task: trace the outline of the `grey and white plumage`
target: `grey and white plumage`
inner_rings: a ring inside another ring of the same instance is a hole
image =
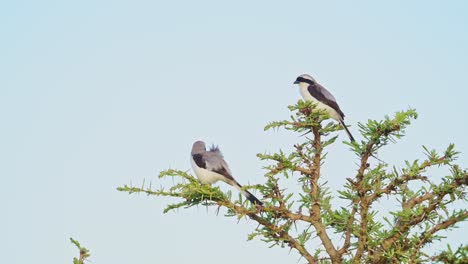
[[[326,111],[330,117],[338,121],[343,126],[351,141],[355,141],[351,133],[348,129],[344,122],[345,115],[340,108],[335,98],[328,90],[318,83],[316,81],[314,78],[307,74],[303,74],[298,76],[294,84],[298,84],[301,94],[304,100],[313,102],[317,104],[317,108]]]
[[[212,146],[207,152],[205,143],[202,141],[197,141],[192,145],[191,158],[191,163],[194,171],[201,183],[207,184],[211,184],[219,181],[223,181],[239,190],[248,200],[255,204],[262,205],[264,204],[247,190],[243,190],[241,185],[234,179],[230,170],[220,150],[217,146]]]

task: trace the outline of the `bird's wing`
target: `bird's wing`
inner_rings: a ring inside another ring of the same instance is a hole
[[[234,179],[228,166],[219,150],[220,149],[213,150],[213,149],[203,154],[203,160],[206,166],[206,169],[220,174],[231,180],[235,180]]]
[[[344,114],[341,110],[336,101],[336,100],[332,94],[325,88],[319,84],[317,83],[313,83],[308,86],[308,90],[311,95],[319,101],[327,105],[335,110],[341,117],[343,119],[345,115]]]

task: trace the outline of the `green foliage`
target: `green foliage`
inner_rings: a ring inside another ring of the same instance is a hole
[[[468,261],[468,245],[463,245],[459,246],[455,252],[451,249],[450,245],[447,245],[447,250],[432,258],[432,261],[443,262],[443,263],[462,264],[466,264]]]
[[[84,264],[85,260],[87,260],[88,257],[90,257],[89,250],[81,246],[80,243],[72,238],[70,238],[70,241],[78,248],[79,252],[79,257],[77,258],[73,258],[73,263],[76,264]]]
[[[144,193],[148,195],[163,196],[169,196],[183,198],[183,201],[178,203],[168,205],[163,212],[166,213],[174,209],[182,207],[187,208],[192,206],[201,204],[204,205],[212,205],[216,204],[216,201],[223,201],[227,200],[226,195],[217,187],[212,187],[209,185],[202,184],[192,176],[183,171],[170,169],[160,172],[159,178],[168,177],[179,177],[183,179],[183,182],[174,185],[167,190],[163,188],[155,190],[153,190],[152,185],[146,186],[144,181],[140,187],[134,187],[126,185],[117,188],[118,191],[133,193]]]
[[[169,170],[161,172],[160,177],[172,177],[180,180],[167,190],[163,188],[154,190],[144,183],[139,187],[126,186],[118,187],[119,191],[177,198],[178,202],[167,206],[164,212],[183,207],[187,208],[195,205],[220,206],[227,208],[226,216],[239,218],[248,217],[260,225],[247,236],[249,240],[259,238],[271,247],[277,246],[295,249],[309,263],[418,263],[430,261],[457,263],[466,258],[467,246],[462,246],[454,252],[449,248],[433,256],[425,251],[425,246],[443,238],[439,232],[449,230],[468,218],[468,210],[456,209],[454,203],[466,202],[465,190],[468,183],[468,172],[455,163],[459,154],[452,143],[442,152],[423,147],[424,159],[405,162],[403,167],[373,160],[379,150],[403,137],[412,120],[418,117],[414,109],[398,112],[392,117],[386,116],[383,121],[372,120],[357,124],[363,139],[359,142],[344,142],[358,158],[358,168],[338,193],[332,193],[321,178],[321,168],[326,158],[325,149],[336,142],[337,132],[343,129],[339,124],[328,120],[326,113],[316,110],[316,104],[300,101],[295,105],[289,107],[293,114],[286,120],[269,123],[264,129],[283,129],[297,133],[310,133],[288,153],[282,150],[275,153],[256,154],[265,164],[265,183],[244,188],[257,190],[263,197],[264,206],[250,204],[240,194],[234,199],[216,187],[201,184],[185,171]],[[280,182],[289,180],[301,186],[301,192],[295,194],[280,186]],[[392,198],[399,203],[393,208],[377,208],[382,198]],[[435,167],[445,168],[448,174],[441,177],[428,176],[430,170]],[[339,198],[350,206],[337,208],[333,200]],[[310,247],[317,242],[322,245],[317,248]]]

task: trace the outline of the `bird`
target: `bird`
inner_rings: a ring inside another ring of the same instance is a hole
[[[294,84],[298,84],[300,91],[300,93],[304,100],[313,102],[317,104],[317,109],[323,110],[332,118],[338,121],[343,127],[348,135],[351,142],[355,142],[354,138],[344,122],[345,115],[340,108],[336,101],[335,97],[325,88],[321,85],[311,76],[307,74],[302,74],[296,78]]]
[[[197,141],[193,143],[191,154],[191,163],[193,170],[201,183],[206,184],[212,184],[219,181],[222,181],[236,188],[252,203],[258,205],[263,206],[263,203],[247,190],[242,189],[242,186],[234,179],[230,170],[218,146],[212,145],[207,152],[205,142],[201,141]]]

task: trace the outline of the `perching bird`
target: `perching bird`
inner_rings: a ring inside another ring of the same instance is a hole
[[[196,175],[199,179],[201,183],[207,184],[211,184],[219,181],[223,181],[230,185],[234,186],[236,188],[251,202],[262,206],[264,204],[247,190],[243,190],[241,185],[234,179],[228,166],[224,159],[222,154],[217,146],[212,146],[207,152],[205,144],[203,141],[197,141],[192,145],[191,160],[192,167]]]
[[[326,89],[318,83],[316,82],[314,78],[307,74],[303,74],[298,77],[294,83],[299,85],[300,92],[304,100],[313,102],[317,104],[317,108],[321,110],[325,110],[330,117],[338,121],[343,126],[351,141],[354,142],[354,138],[346,126],[344,122],[344,118],[345,116],[338,105],[333,95]]]

